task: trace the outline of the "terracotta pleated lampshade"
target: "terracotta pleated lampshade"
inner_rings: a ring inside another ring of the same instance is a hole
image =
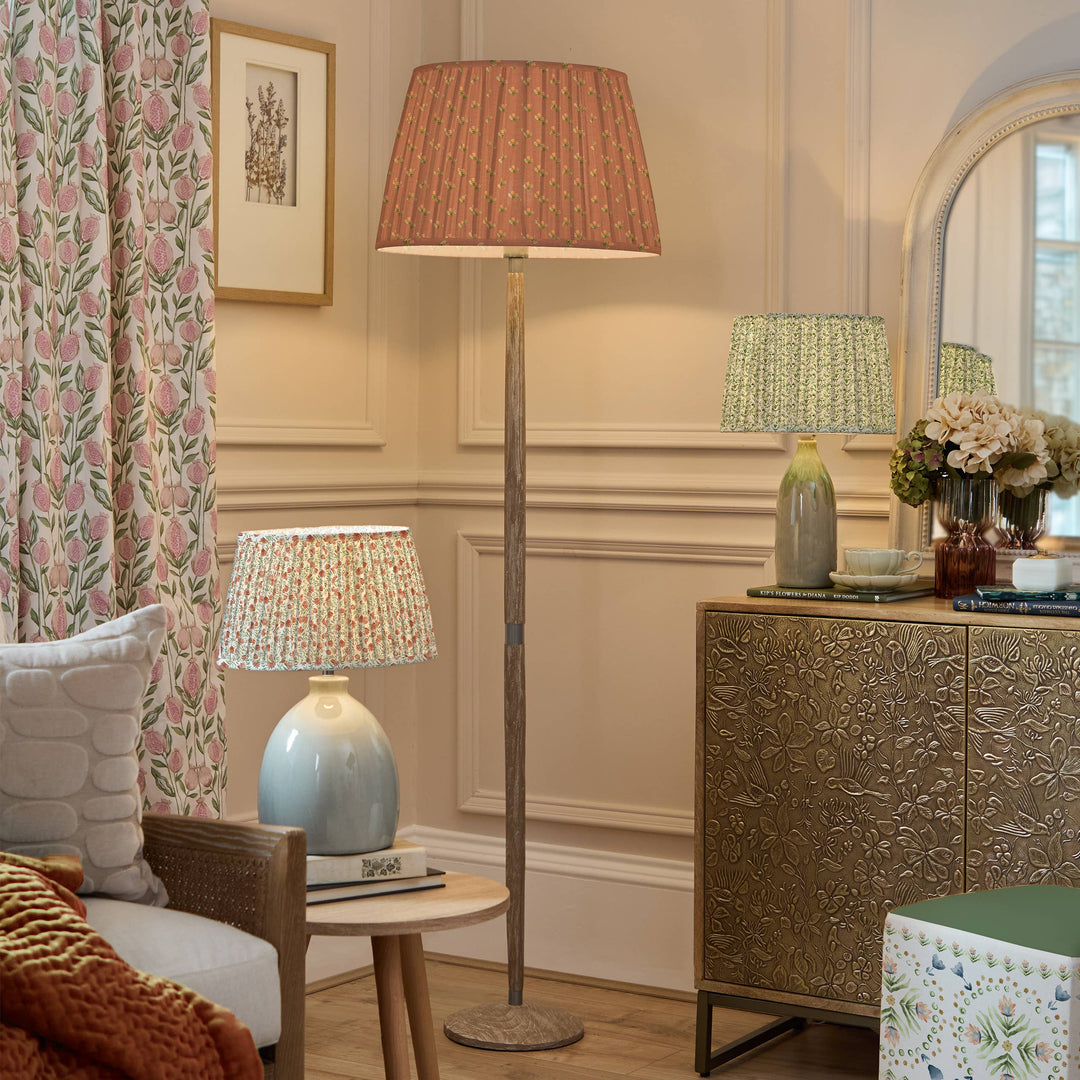
[[[391,158],[376,243],[379,250],[451,256],[616,257],[660,254],[660,240],[645,155],[626,74],[612,69],[556,62],[500,61],[462,61],[425,65],[414,70]]]
[[[349,526],[273,530],[240,534],[226,601],[219,647],[219,663],[224,667],[255,670],[336,670],[418,662],[436,656],[428,597],[410,530],[395,526]]]

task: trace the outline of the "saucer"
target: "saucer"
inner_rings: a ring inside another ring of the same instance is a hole
[[[918,571],[887,575],[866,575],[837,572],[833,571],[829,575],[834,584],[858,591],[867,591],[886,592],[914,582],[919,576]]]

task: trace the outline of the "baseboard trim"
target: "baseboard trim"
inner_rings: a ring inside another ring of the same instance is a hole
[[[564,973],[569,976],[688,992],[693,986],[693,871],[691,862],[550,844],[526,842],[525,963],[534,970]],[[502,880],[504,869],[504,839],[413,824],[398,830],[400,836],[426,846],[431,865]],[[500,964],[506,957],[506,926],[502,919],[440,934],[427,944],[443,954]]]
[[[528,841],[526,845],[526,972],[534,977],[691,1000],[693,981],[693,862]],[[431,866],[503,880],[504,838],[412,824],[400,827],[397,836],[425,846]],[[499,919],[443,933],[426,942],[432,959],[505,970],[505,920]],[[334,952],[322,944],[332,939],[314,937],[307,958],[309,994],[371,974],[369,943],[363,938],[336,939]],[[253,821],[255,814],[230,815],[232,821]]]
[[[689,893],[693,891],[693,865],[691,861],[674,860],[526,841],[526,866],[528,871],[591,881],[642,886]],[[433,861],[460,861],[488,867],[503,867],[505,859],[505,843],[503,838],[412,824],[398,828],[397,837],[424,846]],[[257,823],[257,813],[228,815],[228,820],[243,823]]]
[[[526,841],[526,871],[594,882],[607,882],[689,893],[693,892],[693,866],[690,861],[672,860]],[[504,838],[441,829],[419,825],[409,825],[398,830],[398,836],[426,847],[432,860],[451,860],[501,868],[504,864]]]

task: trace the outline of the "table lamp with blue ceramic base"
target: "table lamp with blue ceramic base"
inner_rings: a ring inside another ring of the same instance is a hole
[[[309,693],[284,715],[269,738],[260,769],[258,801],[260,822],[304,827],[310,854],[341,854],[380,850],[393,844],[398,816],[398,776],[390,742],[374,715],[348,692],[348,678],[335,670],[416,662],[436,655],[426,590],[409,530],[402,527],[348,526],[282,530],[240,534],[228,593],[219,650],[221,666],[257,670],[305,670],[322,672],[309,678]]]

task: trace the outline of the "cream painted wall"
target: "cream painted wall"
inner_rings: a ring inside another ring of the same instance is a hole
[[[358,0],[319,0],[302,6],[283,0],[212,0],[211,16],[337,43],[335,303],[323,308],[229,301],[217,302],[219,545],[226,580],[238,531],[276,526],[362,522],[416,525],[415,482],[417,463],[417,271],[410,261],[374,260],[372,249],[374,225],[398,109],[420,43],[419,10],[417,3]],[[226,684],[230,816],[254,816],[258,768],[266,738],[281,714],[306,691],[304,675],[228,672]],[[352,691],[380,716],[395,745],[402,778],[404,820],[411,821],[416,763],[416,684],[406,669],[355,674]]]
[[[701,0],[657,7],[645,0],[461,0],[456,21],[446,0],[423,3],[423,61],[465,56],[558,58],[616,66],[628,72],[652,173],[665,252],[657,261],[544,263],[527,266],[530,534],[528,618],[530,837],[543,843],[680,860],[691,857],[695,601],[766,581],[774,495],[791,450],[717,432],[727,341],[735,314],[764,310],[863,310],[885,314],[892,345],[897,339],[901,232],[914,182],[936,143],[974,98],[1041,71],[1048,54],[1024,43],[1059,36],[1077,21],[1075,0],[1020,8],[1008,0],[892,3],[863,0]],[[456,625],[442,633],[442,663],[420,672],[419,820],[426,826],[497,836],[501,785],[499,489],[503,298],[502,268],[426,260],[421,272],[420,528],[437,557],[428,570],[439,605],[456,609]],[[841,544],[888,542],[887,437],[822,440],[839,495]]]
[[[612,0],[484,4],[465,0],[459,24],[446,18],[447,4],[425,3],[424,61],[463,54],[568,59],[617,67],[629,73],[659,207],[664,253],[657,261],[536,262],[527,267],[527,354],[530,434],[529,689],[530,836],[541,842],[688,860],[693,830],[694,602],[767,581],[776,491],[792,449],[784,437],[723,435],[718,424],[727,343],[735,314],[772,309],[845,310],[845,4],[703,3],[668,5],[659,21],[651,4]],[[439,667],[419,673],[422,699],[435,703],[456,694],[456,715],[423,709],[420,819],[425,825],[497,835],[501,763],[499,489],[504,268],[444,265],[430,259],[421,272],[421,523],[440,554],[431,576],[457,609],[458,630]],[[842,543],[884,542],[888,511],[882,450],[846,449],[833,437],[823,447],[839,491]]]
[[[628,71],[654,180],[664,251],[657,260],[535,263],[527,271],[529,403],[529,836],[554,851],[584,850],[584,862],[645,857],[685,867],[691,852],[695,601],[766,581],[775,492],[792,450],[784,439],[724,435],[717,429],[727,344],[734,315],[763,310],[864,310],[883,314],[896,344],[902,221],[920,169],[947,128],[979,99],[1020,78],[1080,63],[1076,0],[1017,5],[1011,0],[688,0],[661,6],[646,0],[319,0],[300,7],[281,0],[214,0],[214,14],[335,41],[339,48],[336,304],[322,311],[219,303],[220,416],[225,431],[274,422],[308,433],[355,423],[362,445],[317,445],[241,444],[223,434],[220,461],[223,550],[240,528],[281,522],[397,519],[414,526],[432,598],[441,655],[437,662],[367,679],[402,762],[405,823],[484,839],[501,833],[500,571],[502,280],[500,266],[376,254],[370,248],[389,143],[412,64],[461,56],[559,57]],[[839,494],[841,545],[887,542],[887,438],[832,439],[822,445]],[[273,720],[300,691],[296,678],[229,675],[231,812],[253,810],[258,755]],[[527,962],[550,957],[593,975],[611,971],[587,949],[544,948],[550,922],[530,914]],[[557,905],[561,883],[546,862],[544,901]],[[645,943],[649,928],[615,921],[615,933]]]

